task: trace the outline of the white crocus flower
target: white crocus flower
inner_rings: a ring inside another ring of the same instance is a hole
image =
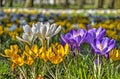
[[[16,37],[17,39],[21,41],[26,42],[29,44],[30,44],[35,40],[36,36],[35,37],[36,29],[37,28],[33,27],[32,28],[28,25],[24,25],[26,26],[23,26],[23,29],[24,33],[22,34],[22,38],[21,38],[17,36]]]
[[[51,38],[55,35],[59,33],[61,29],[61,26],[56,27],[58,26],[55,24],[50,25],[48,22],[43,24],[42,22],[37,22],[39,23],[33,25],[37,28],[36,33],[37,37],[41,40],[42,43],[43,41],[43,40],[47,39],[48,43],[49,43],[50,38]],[[49,44],[48,45],[49,47]]]
[[[53,24],[51,25],[48,23],[43,24],[42,22],[38,22],[37,24],[34,24],[34,27],[38,28],[36,30],[36,35],[41,39],[46,39],[51,38],[55,35],[60,32],[61,28],[61,26],[58,26],[57,28],[56,24]]]

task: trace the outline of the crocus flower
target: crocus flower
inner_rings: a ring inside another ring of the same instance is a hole
[[[75,49],[79,50],[77,51],[80,52],[80,46],[84,39],[86,35],[87,31],[82,29],[78,29],[77,31],[73,30],[72,30],[68,33],[64,35],[61,35],[61,39],[63,40],[61,40],[63,45],[65,45],[67,42],[69,44],[70,48],[74,55],[74,49]]]
[[[16,66],[17,65],[22,66],[24,64],[24,60],[23,56],[21,56],[17,53],[20,52],[19,47],[18,49],[18,45],[12,45],[11,44],[10,49],[6,49],[4,50],[5,54],[6,55],[0,54],[5,57],[9,57],[13,63],[12,68],[13,70]]]
[[[110,58],[114,61],[120,60],[120,54],[118,49],[113,49],[111,52],[110,50],[109,57]]]
[[[85,38],[85,42],[89,43],[91,45],[93,43],[94,39],[101,39],[106,35],[106,31],[101,27],[97,29],[95,28],[89,29]]]
[[[24,25],[26,26],[23,26],[24,33],[22,34],[22,38],[21,38],[17,36],[16,37],[18,40],[26,42],[29,44],[30,44],[34,41],[36,37],[34,37],[34,36],[36,32],[36,30],[33,26],[32,28],[28,25]]]
[[[53,43],[51,46],[48,50],[46,54],[47,57],[50,62],[54,64],[58,64],[62,62],[64,58],[68,55],[69,51],[69,47],[67,43],[65,46],[63,46],[60,44],[56,43],[56,44],[53,45]]]
[[[44,40],[47,39],[47,48],[49,48],[49,42],[50,38],[51,38],[55,35],[59,33],[61,29],[61,26],[58,26],[57,28],[56,24],[49,25],[51,24],[47,23],[44,23],[44,24],[41,22],[39,22],[35,24],[34,25],[33,27],[37,29],[36,31],[36,35],[40,40],[42,44],[42,46],[46,46],[44,44]]]
[[[36,32],[37,36],[41,39],[41,38],[45,38],[48,39],[52,37],[58,33],[60,32],[61,28],[61,26],[58,26],[57,28],[56,24],[49,25],[51,24],[47,23],[44,23],[44,24],[41,22],[37,22],[39,23],[34,24],[34,26],[32,26],[37,28]]]
[[[46,49],[44,48],[46,47],[41,47],[39,50],[39,55],[40,59],[41,59],[45,62],[47,62],[48,59],[46,55],[47,53]]]
[[[18,45],[12,45],[11,44],[10,49],[6,49],[4,50],[5,54],[6,55],[0,54],[5,57],[10,57],[10,58],[14,57],[15,53],[16,55],[19,50],[18,49]]]
[[[38,57],[38,52],[39,50],[37,45],[36,44],[31,47],[31,48],[27,45],[25,45],[25,53],[24,51],[25,54],[30,56],[34,59]]]
[[[108,57],[108,55],[110,51],[114,48],[115,44],[115,40],[105,37],[104,38],[100,40],[101,39],[95,39],[92,45],[93,48],[96,54],[105,55],[107,59]]]

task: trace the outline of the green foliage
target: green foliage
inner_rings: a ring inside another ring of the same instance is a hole
[[[0,60],[0,79],[15,79],[16,78],[16,74],[13,74],[11,70],[10,66],[7,62],[6,60]]]

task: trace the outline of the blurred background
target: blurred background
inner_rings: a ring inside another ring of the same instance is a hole
[[[0,40],[1,38],[0,43],[4,43],[9,40],[8,39],[8,38],[12,38],[12,40],[16,40],[16,36],[21,36],[23,31],[22,29],[24,25],[28,24],[29,26],[30,24],[31,28],[33,23],[42,22],[48,22],[51,24],[55,23],[58,25],[59,25],[63,26],[62,33],[64,33],[69,31],[72,29],[80,28],[87,29],[87,30],[91,28],[98,28],[101,26],[105,29],[107,30],[107,34],[108,36],[117,40],[119,40],[120,38],[120,0],[0,0]],[[117,32],[116,30],[117,28]]]
[[[97,8],[104,9],[119,9],[120,7],[120,0],[0,0],[0,7],[4,7],[6,8],[13,7],[17,8],[15,7],[20,8],[21,6],[21,8],[25,7],[30,8],[47,8],[62,9],[82,9],[80,8],[85,9],[92,9],[90,8],[95,9],[99,9]]]

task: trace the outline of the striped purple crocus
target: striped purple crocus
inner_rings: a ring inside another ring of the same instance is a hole
[[[86,42],[91,45],[93,43],[94,39],[103,39],[101,38],[105,37],[106,33],[105,29],[104,29],[101,27],[97,28],[99,29],[93,28],[88,30],[87,33],[86,37],[85,38],[85,42]]]
[[[105,55],[105,56],[108,60],[108,56],[110,55],[108,55],[110,51],[114,48],[115,44],[115,40],[114,39],[110,39],[110,38],[105,37],[101,39],[95,39],[92,45],[93,51],[94,49],[95,54],[104,55]]]
[[[80,52],[80,46],[84,39],[86,35],[87,31],[83,29],[79,29],[76,31],[77,30],[72,30],[68,33],[64,35],[61,35],[61,39],[63,39],[61,41],[64,46],[67,42],[68,43],[73,54],[75,55],[74,49],[75,50],[76,48],[79,54]]]

